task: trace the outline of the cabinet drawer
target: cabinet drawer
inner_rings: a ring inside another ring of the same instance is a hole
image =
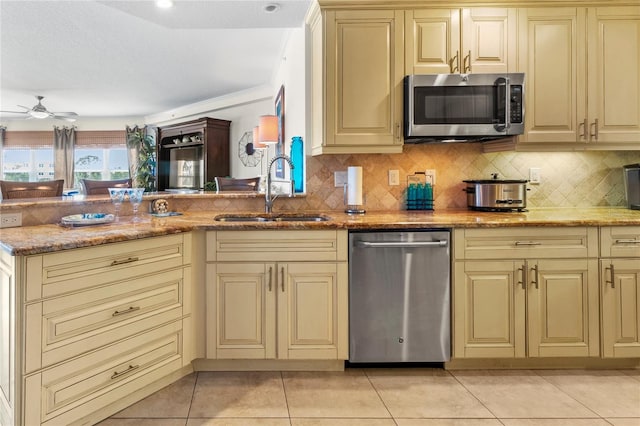
[[[640,257],[640,226],[615,226],[613,227],[604,227],[600,228],[601,250],[600,257]]]
[[[220,231],[207,233],[207,261],[236,261],[240,260],[263,261],[346,261],[348,256],[347,245],[347,233],[343,230],[291,231],[276,230],[278,231]]]
[[[104,345],[179,318],[183,315],[182,303],[183,299],[183,269],[175,269],[129,281],[125,281],[80,292],[34,304],[27,305],[27,351],[25,367],[27,373],[97,348]]]
[[[25,410],[25,424],[62,425],[70,424],[115,401],[153,382],[182,367],[182,322],[178,321],[126,340],[28,377],[25,380],[26,393],[31,396]]]
[[[535,258],[574,258],[597,257],[598,253],[598,246],[597,229],[584,227],[568,228],[561,227],[555,228],[527,228],[462,229],[454,231],[455,259],[512,259]]]
[[[80,249],[29,257],[27,261],[27,301],[59,295],[125,279],[129,279],[163,270],[179,267],[190,262],[184,255],[185,246],[182,234],[153,238]]]

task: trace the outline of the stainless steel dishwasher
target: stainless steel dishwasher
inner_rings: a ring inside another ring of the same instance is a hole
[[[450,360],[450,230],[440,230],[355,232],[349,233],[349,304],[350,362],[358,363],[409,362],[441,362]]]

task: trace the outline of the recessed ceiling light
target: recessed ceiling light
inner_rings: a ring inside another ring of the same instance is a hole
[[[272,3],[264,6],[263,10],[267,13],[273,13],[279,10],[280,9],[280,5],[276,3]]]
[[[167,8],[171,8],[173,5],[173,0],[156,0],[156,5],[157,7],[166,9]]]

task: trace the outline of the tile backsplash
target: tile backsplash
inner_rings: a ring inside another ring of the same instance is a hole
[[[625,206],[622,165],[640,162],[640,152],[634,151],[546,152],[512,152],[482,153],[482,144],[472,143],[449,144],[405,145],[403,154],[329,155],[307,158],[307,195],[304,208],[333,210],[343,208],[343,188],[334,188],[334,171],[346,170],[348,166],[363,166],[363,191],[366,199],[364,207],[368,210],[404,210],[404,193],[407,175],[428,169],[436,169],[436,184],[434,194],[436,209],[455,208],[466,208],[466,195],[463,191],[465,179],[490,179],[492,173],[498,173],[501,179],[529,179],[529,168],[535,167],[540,168],[541,184],[528,184],[530,189],[527,199],[527,207],[570,207]],[[400,177],[400,186],[388,186],[388,170],[399,169]],[[290,208],[300,207],[300,200],[291,200],[285,203]]]

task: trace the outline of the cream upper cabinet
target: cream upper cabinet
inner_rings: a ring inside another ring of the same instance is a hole
[[[405,74],[476,73],[496,73],[513,71],[516,67],[516,9],[508,8],[469,8],[465,9],[425,9],[409,10],[405,12]]]
[[[640,6],[635,7],[621,7],[589,8],[587,17],[588,51],[588,107],[589,143],[604,146],[611,145],[611,149],[619,146],[631,144],[640,150]]]
[[[207,359],[279,359],[332,360],[348,358],[348,299],[346,251],[346,231],[220,231],[207,234],[207,325]]]
[[[602,302],[601,320],[602,324],[602,356],[609,358],[627,358],[640,357],[640,227],[603,227],[600,231],[601,242],[600,287]]]
[[[0,425],[11,425],[15,423],[16,395],[17,389],[16,385],[19,375],[16,369],[16,315],[17,297],[16,293],[15,258],[0,250]]]
[[[640,132],[640,7],[606,7],[602,8],[532,8],[519,10],[519,71],[526,73],[526,129],[518,141],[530,144],[578,144],[586,148],[637,148]]]
[[[597,232],[595,228],[565,228],[559,229],[506,228],[502,229],[471,229],[454,231],[456,252],[454,272],[454,358],[567,357],[586,357],[599,355],[598,298]]]
[[[402,90],[404,55],[403,51],[404,15],[402,11],[388,10],[363,10],[353,11],[319,10],[309,21],[312,49],[311,84],[312,154],[393,153],[402,153],[403,138],[402,131]]]

